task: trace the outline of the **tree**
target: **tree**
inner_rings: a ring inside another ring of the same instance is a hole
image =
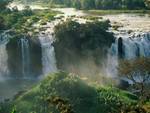
[[[95,7],[96,9],[100,9],[102,7],[102,3],[101,0],[95,0]]]
[[[68,20],[70,21],[68,21],[56,26],[55,29],[56,43],[62,44],[62,46],[67,48],[69,49],[73,48],[81,52],[85,50],[94,50],[98,48],[101,48],[102,50],[106,47],[107,48],[109,48],[114,40],[114,38],[111,33],[108,33],[107,31],[110,26],[109,21],[98,21],[90,22],[85,24],[81,24],[77,22]]]
[[[57,4],[66,6],[70,7],[74,7],[78,9],[146,9],[146,7],[149,3],[149,0],[38,0],[38,2],[47,3],[51,4],[49,5],[53,5]],[[19,0],[17,1],[22,1],[23,3],[27,2],[28,3],[33,2],[37,2],[37,0]]]
[[[130,60],[125,60],[121,61],[120,65],[119,63],[119,69],[118,67],[119,73],[119,75],[126,78],[131,81],[131,88],[139,93],[141,97],[148,96],[150,93],[148,89],[150,82],[150,58],[136,58],[138,59]]]
[[[95,7],[94,4],[95,6],[94,0],[81,0],[81,8],[84,9],[91,9]]]
[[[72,1],[73,3],[73,7],[79,9],[81,8],[81,5],[80,0],[74,0]]]

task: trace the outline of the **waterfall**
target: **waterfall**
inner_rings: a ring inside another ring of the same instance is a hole
[[[19,42],[20,42],[21,52],[22,66],[22,74],[23,76],[27,76],[29,74],[30,70],[30,56],[29,47],[29,43],[28,39],[24,37],[25,38],[21,38]]]
[[[41,42],[42,54],[42,60],[43,70],[43,74],[45,75],[49,73],[56,72],[57,70],[55,55],[55,53],[54,48],[52,44],[53,42],[53,38],[52,34],[48,33],[41,33],[39,36],[40,44]]]
[[[0,45],[0,76],[7,75],[8,73],[7,61],[8,57],[6,49],[6,45],[4,44],[5,45]]]
[[[6,45],[8,42],[10,37],[9,36],[7,33],[8,32],[3,32],[5,33],[0,34],[0,76],[3,76],[8,74],[9,72],[7,63],[8,57],[7,50],[6,49]]]
[[[117,76],[117,70],[118,62],[118,58],[128,59],[132,59],[140,57],[150,57],[150,33],[135,33],[131,35],[127,34],[118,34],[116,35],[116,39],[114,43],[113,43],[111,47],[108,51],[107,61],[106,61],[104,66],[106,74],[109,76]]]
[[[108,51],[106,62],[104,62],[103,67],[105,72],[107,76],[111,77],[115,77],[117,74],[118,59],[118,44],[113,43],[111,47]],[[116,43],[118,43],[118,40],[116,40]]]
[[[117,52],[117,55],[122,54],[123,59],[124,58],[127,59],[131,59],[139,57],[149,57],[150,55],[150,33],[140,33],[136,34],[136,33],[130,36],[131,35],[125,35],[123,36],[124,35],[120,36],[119,34],[116,40],[115,45],[117,46],[119,47],[114,50],[119,52]],[[120,45],[118,41],[120,39],[122,39],[122,46],[119,46],[117,45]],[[122,49],[122,53],[120,52],[117,50],[119,50]]]

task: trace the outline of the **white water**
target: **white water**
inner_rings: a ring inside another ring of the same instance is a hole
[[[49,73],[52,73],[57,71],[57,69],[55,55],[54,47],[52,46],[53,40],[53,36],[50,34],[40,34],[39,37],[40,43],[41,41],[42,55],[42,60],[43,70],[43,74],[46,75]]]
[[[54,27],[58,24],[62,22],[60,18],[55,20],[51,22],[48,22],[47,24],[42,27],[47,29],[45,31],[41,31],[39,35],[39,39],[41,44],[42,50],[42,60],[43,70],[43,74],[46,75],[49,73],[52,73],[57,71],[58,70],[57,67],[56,63],[55,52],[54,48],[52,44],[54,41],[54,37],[53,35],[54,31]],[[74,15],[78,16],[85,15],[80,11],[78,11],[72,8],[55,8],[51,10],[58,11],[59,11],[63,13],[64,14],[59,14],[55,17],[57,18],[58,17],[64,16],[64,18],[62,18],[63,21],[64,19],[64,21],[69,17]]]
[[[149,32],[150,30],[150,18],[149,14],[142,14],[144,15],[136,14],[127,14],[121,13],[123,14],[118,14],[110,15],[112,14],[102,16],[104,20],[105,19],[109,19],[110,20],[112,25],[116,25],[123,26],[119,28],[119,30],[126,31],[130,31],[128,30],[135,32],[140,32],[138,31],[143,32]]]
[[[60,23],[61,20],[58,19],[57,21],[57,19],[51,22],[47,22],[47,24],[42,26],[42,28],[46,29],[42,31],[40,31],[38,38],[39,38],[42,50],[42,65],[43,75],[49,75],[47,74],[51,73],[57,72],[57,69],[58,71],[56,62],[55,53],[54,46],[52,45],[55,39],[53,35],[54,33],[54,27],[59,23]],[[36,23],[35,26],[37,26]]]
[[[80,10],[77,10],[73,8],[54,8],[51,10],[58,11],[62,12],[62,14],[58,14],[57,16],[64,16],[66,18],[72,16],[82,16],[87,15]]]
[[[111,51],[109,51],[109,54],[108,52],[106,63],[104,63],[103,68],[105,72],[105,74],[109,77],[116,77],[118,73],[117,69],[118,65],[118,56],[115,56],[111,54]],[[110,48],[110,50],[111,50],[111,49]]]
[[[21,52],[22,60],[22,73],[24,77],[28,75],[30,71],[30,58],[29,45],[29,41],[24,37],[25,38],[21,38],[20,41]]]
[[[150,57],[150,33],[144,33],[138,32],[140,33],[136,33],[129,35],[130,34],[118,35],[115,43],[116,47],[118,44],[117,38],[118,40],[118,38],[122,38],[123,42],[123,46],[124,56],[125,59],[132,59],[138,57]],[[117,51],[118,51],[118,48],[114,48],[116,52]],[[117,53],[116,55],[118,55],[118,52]]]
[[[8,74],[8,68],[7,63],[8,57],[6,49],[6,45],[4,44],[2,45],[0,45],[0,77],[4,76]]]
[[[1,34],[0,35],[0,77],[7,75],[9,72],[7,63],[8,57],[7,51],[6,48],[6,44],[8,43],[9,39],[9,35],[7,35],[7,31]]]
[[[10,35],[7,33],[10,31],[4,31],[4,32],[0,34],[0,45],[6,45],[9,41]]]
[[[108,55],[107,60],[104,66],[106,72],[108,76],[117,76],[118,58],[119,54],[118,47],[118,39],[121,38],[122,40],[123,55],[122,55],[124,59],[133,59],[139,57],[150,57],[150,19],[149,15],[128,14],[117,14],[115,15],[106,15],[102,16],[104,20],[105,19],[109,19],[111,23],[112,26],[121,26],[116,30],[113,29],[113,27],[110,30],[111,33],[112,31],[115,35],[116,39],[115,43],[113,43],[108,53]]]
[[[116,77],[117,73],[118,59],[118,40],[116,40],[116,42],[112,44],[110,49],[108,51],[106,63],[105,61],[103,67],[105,72],[107,76],[112,77]]]
[[[37,9],[43,10],[48,8],[47,7],[43,7],[39,5],[37,5],[31,4],[33,5],[29,4],[22,4],[18,2],[13,2],[9,4],[8,7],[8,8],[13,9],[11,8],[17,7],[17,9],[21,11],[22,10],[24,10],[26,5],[27,5],[28,7],[29,5],[32,10]]]
[[[115,43],[113,43],[109,51],[108,50],[108,55],[106,63],[104,66],[106,74],[109,76],[111,76],[116,77],[117,75],[118,60],[119,56],[118,45],[118,40],[121,36],[123,43],[123,54],[124,52],[123,58],[126,59],[132,59],[140,57],[150,57],[150,35],[149,31],[148,33],[144,33],[138,32],[140,33],[135,33],[131,35],[130,33],[130,35],[126,33],[127,34],[122,33],[124,34],[119,33],[121,34],[116,35],[116,39]]]

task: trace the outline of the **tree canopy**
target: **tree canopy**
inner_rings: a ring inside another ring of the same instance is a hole
[[[113,39],[114,37],[109,33],[105,31],[108,30],[109,26],[110,26],[109,21],[105,21],[101,22],[97,21],[91,23],[91,22],[84,24],[79,24],[78,22],[72,21],[68,20],[70,21],[64,22],[64,23],[57,26],[56,26],[55,30],[56,38],[56,42],[61,43],[65,43],[65,45],[64,46],[68,48],[75,48],[80,51],[88,49],[91,50],[93,50],[97,48],[101,48],[110,47],[113,41]]]
[[[149,0],[23,0],[21,1],[30,2],[35,2],[40,1],[38,2],[48,3],[52,5],[53,4],[58,4],[63,5],[67,7],[73,7],[79,9],[144,9],[148,7],[149,7]]]

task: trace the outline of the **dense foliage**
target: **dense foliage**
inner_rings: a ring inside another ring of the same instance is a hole
[[[69,7],[74,7],[78,9],[145,9],[148,3],[148,0],[41,0],[43,1],[39,0],[38,1],[51,4],[51,5],[54,4],[58,4],[63,5]],[[23,0],[21,1],[32,2],[30,1],[34,2],[37,0]]]
[[[81,24],[77,22],[68,20],[70,21],[68,21],[63,23],[56,26],[55,29],[56,43],[59,44],[64,45],[61,47],[70,49],[72,48],[82,52],[85,50],[94,50],[98,48],[106,48],[110,47],[112,43],[114,38],[112,34],[108,33],[107,31],[110,26],[109,21],[104,21],[98,22],[100,21],[90,22],[85,24]]]
[[[36,10],[32,11],[29,6],[25,6],[25,9],[21,11],[17,11],[19,10],[15,7],[11,10],[6,8],[6,9],[0,12],[0,30],[3,30],[12,29],[10,30],[14,31],[19,34],[21,33],[21,34],[25,33],[27,34],[32,31],[33,34],[35,29],[33,26],[35,23],[43,24],[54,19],[54,17],[57,13],[53,11],[49,10]]]
[[[7,113],[12,110],[19,113],[19,112],[24,113],[52,113],[50,112],[57,113],[122,113],[126,113],[130,112],[132,110],[128,109],[137,102],[137,97],[127,92],[114,88],[109,88],[101,87],[97,85],[89,85],[80,79],[80,78],[73,74],[69,74],[64,72],[58,72],[60,73],[53,74],[49,76],[38,85],[27,92],[17,97],[14,100],[11,104],[3,104],[0,109],[2,113]],[[128,108],[127,112],[123,111],[127,108]],[[142,113],[147,113],[145,112],[139,112]]]
[[[97,21],[89,22],[81,24],[77,22],[69,20],[60,24],[55,27],[55,36],[56,40],[54,44],[55,48],[57,61],[58,67],[60,66],[61,68],[66,64],[73,64],[77,65],[80,60],[85,61],[85,58],[91,57],[95,58],[92,60],[95,61],[98,65],[100,59],[105,57],[108,49],[111,45],[114,40],[112,33],[107,32],[107,31],[109,27],[110,26],[109,21]]]
[[[10,0],[1,0],[0,3],[0,30],[6,29],[6,26],[5,19],[2,14],[3,12],[3,14],[6,13],[7,7],[7,5],[12,1]]]

